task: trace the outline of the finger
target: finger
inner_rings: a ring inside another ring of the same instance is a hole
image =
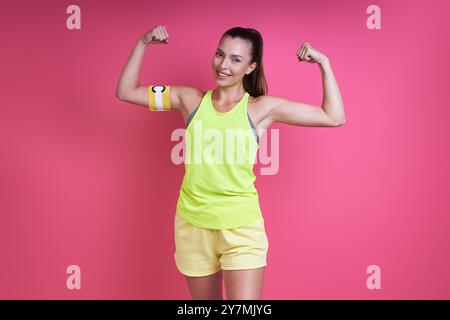
[[[303,45],[302,49],[300,53],[300,59],[304,60],[303,59],[305,58],[303,58],[305,50],[306,52],[307,46],[305,45]]]
[[[155,29],[153,32],[152,37],[152,41],[157,41],[159,37],[158,30],[159,29]]]
[[[163,25],[163,29],[165,34],[167,38],[171,38],[170,37],[165,27]]]
[[[304,53],[309,46],[310,48],[310,44],[307,42],[305,42],[297,52],[297,54],[298,60],[302,60],[304,58],[302,58],[304,54]]]
[[[164,42],[168,42],[169,37],[167,33],[167,32],[164,27],[162,27],[162,31],[164,38],[163,37],[164,41]]]
[[[306,55],[308,55],[306,54],[311,55],[311,52],[312,48],[310,44],[308,43],[306,46],[306,47],[305,51],[303,55],[306,59]]]
[[[160,41],[163,41],[164,37],[163,33],[162,32],[161,27],[159,27],[158,30],[158,37]]]
[[[301,60],[301,53],[302,53],[304,49],[303,45],[301,49],[300,48],[300,53],[298,55],[298,59]]]
[[[304,51],[303,49],[302,54],[303,60],[305,55],[305,54],[308,48],[310,48],[310,44],[309,43],[305,43],[304,46]]]
[[[167,38],[167,33],[165,29],[163,28],[165,27],[161,27],[161,34],[163,37],[163,39]]]
[[[160,37],[161,42],[165,42],[167,37],[166,36],[164,30],[163,31],[162,26],[159,31],[160,33],[160,35],[161,39]]]
[[[302,48],[299,48],[297,51],[296,55],[298,60],[300,61],[300,53]]]
[[[310,48],[311,48],[308,44],[307,46],[306,44],[305,49],[302,54],[302,59],[305,60],[306,60],[306,56],[310,54]]]
[[[303,43],[301,47],[297,50],[297,56],[300,56],[301,52],[304,50],[305,46],[307,43]]]
[[[164,40],[164,42],[168,43],[166,42],[168,42],[170,38],[167,32],[163,26]]]
[[[304,60],[304,53],[306,49],[306,48],[305,46],[301,52],[300,57],[301,60]]]

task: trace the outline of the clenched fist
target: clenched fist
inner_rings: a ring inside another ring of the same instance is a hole
[[[140,40],[146,45],[149,44],[166,44],[169,42],[169,38],[170,38],[164,26],[160,25],[148,32],[141,36]]]
[[[317,50],[313,48],[312,48],[310,44],[306,42],[300,48],[297,52],[296,54],[299,62],[302,61],[306,61],[310,63],[322,63],[329,59],[323,54]]]

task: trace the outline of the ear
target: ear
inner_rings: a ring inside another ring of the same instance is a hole
[[[246,72],[246,75],[249,75],[252,71],[253,73],[253,71],[256,67],[257,66],[257,62],[253,62],[253,63],[249,65],[249,68],[250,70]]]

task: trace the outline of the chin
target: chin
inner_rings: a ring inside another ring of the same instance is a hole
[[[227,87],[232,85],[229,83],[225,83],[225,84],[222,82],[218,81],[214,82],[216,83],[217,87]]]

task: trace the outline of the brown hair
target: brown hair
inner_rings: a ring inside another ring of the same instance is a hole
[[[239,27],[234,27],[228,30],[222,35],[221,39],[226,36],[230,36],[233,38],[237,37],[246,40],[250,41],[252,43],[251,58],[251,63],[256,62],[257,64],[256,68],[249,74],[244,76],[243,80],[243,84],[246,91],[252,96],[256,97],[267,94],[268,88],[264,73],[262,61],[263,53],[263,40],[261,34],[256,30],[252,28],[244,28],[237,26]]]

